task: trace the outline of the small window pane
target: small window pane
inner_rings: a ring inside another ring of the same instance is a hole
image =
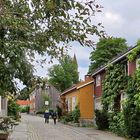
[[[96,78],[96,86],[100,86],[101,82],[101,78],[100,75],[97,75]]]

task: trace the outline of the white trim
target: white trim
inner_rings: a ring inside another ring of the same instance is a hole
[[[130,71],[129,70],[130,66],[130,62],[128,61],[127,60],[128,72],[128,77],[130,75]]]
[[[95,104],[94,103],[95,107],[95,111],[97,108],[98,110],[102,110],[101,97],[96,98],[95,96],[94,100]]]
[[[101,86],[101,75],[99,73],[96,77],[96,79],[95,83],[96,87]]]
[[[89,82],[78,87],[76,88],[79,89],[81,88],[94,82],[95,81],[90,81],[92,82]]]
[[[74,110],[76,106],[76,102],[77,98],[78,97],[74,96],[72,98],[72,112]]]
[[[140,66],[139,62],[140,60],[140,58],[137,58],[136,61],[136,68],[137,70]]]
[[[0,95],[0,113],[2,109],[1,108],[1,103],[2,97]]]
[[[74,87],[62,93],[61,95],[63,95],[74,89],[76,89],[75,85]]]

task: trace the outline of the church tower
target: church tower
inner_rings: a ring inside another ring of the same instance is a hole
[[[74,53],[73,62],[76,66],[77,70],[78,73],[78,65],[76,55]]]
[[[76,82],[79,82],[79,75],[78,68],[78,64],[77,59],[75,54],[74,53],[73,62],[73,63],[76,67],[76,71],[78,75],[78,81]]]

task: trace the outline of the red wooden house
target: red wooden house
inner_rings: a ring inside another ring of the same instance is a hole
[[[136,56],[138,57],[134,60],[130,62],[127,57],[129,53],[130,54],[136,47],[135,45],[135,47],[131,47],[126,50],[128,51],[126,51],[123,53],[122,53],[110,61],[111,64],[115,64],[120,63],[124,64],[125,72],[124,74],[131,75],[133,75],[135,71],[138,66],[138,60],[140,60],[140,56]],[[95,82],[94,83],[95,88],[94,86],[95,92],[94,90],[95,96],[95,109],[100,109],[102,108],[101,104],[102,88],[102,83],[105,77],[106,69],[108,65],[107,64],[105,65],[100,67],[95,71],[94,72],[92,75],[93,78]],[[122,97],[123,99],[123,96]]]

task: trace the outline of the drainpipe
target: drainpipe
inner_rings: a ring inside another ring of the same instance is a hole
[[[95,104],[96,106],[95,101],[95,92],[93,95],[93,106],[94,116],[93,121],[94,125],[96,125],[95,116]]]

